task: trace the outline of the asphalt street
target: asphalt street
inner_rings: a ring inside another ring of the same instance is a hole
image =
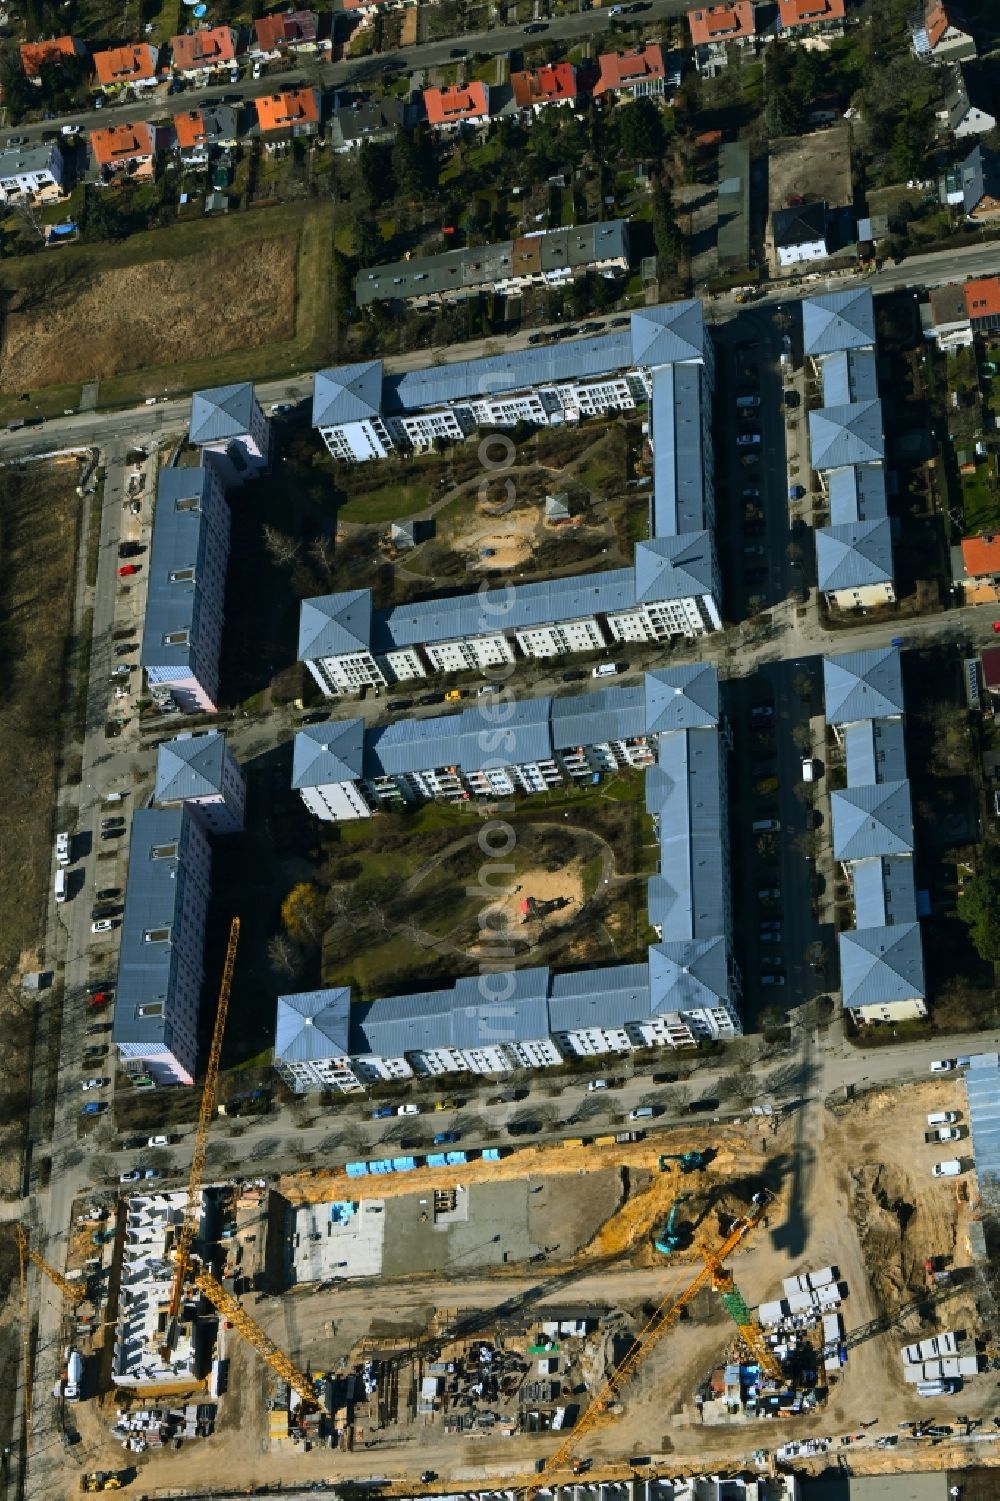
[[[58,116],[58,120],[18,125],[15,133],[32,141],[64,125],[77,125],[82,131],[140,120],[157,119],[237,95],[245,102],[266,95],[291,82],[301,82],[327,90],[375,84],[390,75],[428,69],[455,61],[456,43],[467,54],[503,55],[528,45],[552,41],[572,42],[607,32],[610,21],[607,8],[556,16],[544,22],[545,32],[529,34],[522,25],[472,33],[462,32],[450,38],[425,42],[396,51],[333,63],[305,56],[271,67],[260,80],[245,76],[236,83],[225,82],[208,87],[188,88],[178,94],[168,96],[165,85],[137,100]],[[619,18],[623,38],[629,25],[645,28],[658,21],[685,16],[688,7],[683,0],[650,0],[648,9],[634,18]]]
[[[0,432],[0,458],[37,457],[123,439],[145,444],[161,440],[186,422],[189,412],[189,394],[179,397],[162,395],[157,404],[113,411],[85,411],[49,418],[43,426]],[[750,309],[738,309],[732,296],[705,299],[706,315],[713,324],[723,324],[737,316],[751,320],[769,304],[787,302],[806,294],[837,290],[869,282],[877,295],[908,287],[915,292],[962,278],[1000,273],[1000,242],[908,259],[898,267],[887,266],[874,276],[837,276],[809,278],[808,282],[769,287],[765,297]],[[502,339],[486,338],[385,359],[386,371],[397,374],[434,363],[449,363],[528,347],[530,333],[554,334],[561,326],[555,323],[544,329],[525,331]],[[312,372],[259,383],[256,393],[263,404],[311,401],[313,380]]]

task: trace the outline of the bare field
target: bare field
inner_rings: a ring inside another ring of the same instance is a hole
[[[100,267],[70,262],[71,275],[58,280],[44,300],[22,288],[5,317],[0,352],[0,390],[8,392],[110,377],[146,367],[178,364],[193,357],[206,358],[289,339],[295,331],[297,233],[208,249],[196,258],[158,259],[138,264]]]

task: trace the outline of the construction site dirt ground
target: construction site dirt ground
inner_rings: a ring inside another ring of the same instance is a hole
[[[797,1111],[767,1131],[760,1121],[651,1134],[644,1142],[526,1148],[496,1162],[420,1171],[420,1178],[378,1180],[379,1197],[489,1179],[568,1184],[583,1196],[612,1169],[622,1174],[623,1196],[609,1199],[610,1215],[582,1248],[564,1259],[560,1249],[560,1216],[574,1213],[570,1193],[553,1194],[549,1219],[533,1208],[532,1237],[552,1247],[543,1264],[468,1271],[365,1279],[320,1292],[306,1288],[248,1303],[250,1311],[277,1343],[301,1364],[330,1371],[356,1360],[360,1342],[398,1344],[467,1311],[480,1310],[485,1337],[493,1314],[570,1306],[624,1310],[636,1326],[663,1298],[681,1292],[701,1263],[694,1242],[667,1263],[651,1247],[652,1235],[678,1192],[686,1195],[683,1214],[710,1246],[719,1240],[720,1218],[745,1208],[763,1180],[774,1192],[766,1224],[750,1234],[728,1265],[750,1305],[780,1296],[783,1277],[833,1264],[849,1290],[842,1312],[848,1336],[877,1317],[901,1315],[896,1326],[854,1345],[824,1409],[794,1419],[704,1427],[692,1401],[695,1387],[735,1346],[734,1327],[707,1288],[649,1356],[624,1395],[624,1413],[581,1438],[580,1454],[595,1459],[595,1472],[638,1453],[662,1460],[667,1470],[719,1468],[795,1438],[866,1433],[850,1452],[854,1470],[885,1463],[873,1441],[908,1418],[993,1413],[995,1378],[982,1373],[952,1402],[925,1403],[902,1380],[901,1345],[944,1328],[980,1335],[975,1295],[983,1290],[975,1271],[928,1310],[910,1306],[925,1290],[923,1259],[939,1254],[958,1270],[969,1266],[967,1227],[977,1199],[974,1175],[935,1181],[930,1170],[943,1151],[922,1141],[929,1110],[966,1110],[961,1081],[936,1081],[874,1093],[833,1109],[810,1101],[805,1134]],[[355,1476],[413,1476],[432,1468],[446,1481],[469,1483],[530,1476],[535,1460],[556,1448],[557,1434],[500,1439],[446,1436],[439,1413],[410,1423],[399,1441],[338,1453],[289,1447],[267,1452],[264,1396],[274,1379],[234,1334],[228,1333],[231,1374],[215,1437],[149,1460],[140,1457],[142,1486],[193,1486],[225,1473],[233,1484]],[[333,1173],[289,1176],[276,1185],[285,1196],[305,1202],[348,1196],[348,1179]],[[704,1173],[658,1172],[658,1153],[710,1146],[715,1156]],[[89,1422],[82,1462],[88,1468],[115,1462],[114,1443],[92,1444]],[[892,1468],[915,1467],[925,1452],[902,1434]],[[974,1451],[948,1450],[933,1451],[941,1463],[971,1463]],[[975,1463],[989,1463],[992,1444],[975,1445]],[[102,1403],[110,1419],[114,1399]]]

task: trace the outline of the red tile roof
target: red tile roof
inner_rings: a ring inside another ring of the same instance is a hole
[[[982,669],[984,684],[989,690],[1000,689],[1000,646],[981,650],[980,659]]]
[[[780,23],[784,29],[844,19],[845,15],[845,0],[778,0]]]
[[[318,16],[308,9],[273,14],[256,20],[254,24],[259,49],[264,52],[275,52],[284,45],[315,41],[318,33]]]
[[[520,71],[511,74],[511,83],[516,104],[522,109],[550,102],[573,101],[576,96],[576,80],[574,67],[568,63],[559,63],[544,66],[535,71]]]
[[[202,143],[205,138],[204,120],[200,111],[195,110],[173,116],[173,124],[178,144],[183,148],[193,147]]]
[[[285,39],[284,16],[279,14],[262,17],[253,22],[259,48],[263,52],[275,52],[283,45]]]
[[[725,0],[725,3],[702,7],[689,11],[687,15],[693,46],[738,39],[756,35],[754,7],[750,0]]]
[[[1000,535],[989,534],[979,537],[963,539],[961,543],[961,549],[966,572],[970,578],[988,575],[1000,575]]]
[[[665,78],[665,68],[662,50],[659,44],[654,43],[619,53],[602,54],[599,59],[600,75],[593,91],[596,96],[613,89],[633,87],[644,81],[655,81]]]
[[[489,99],[486,84],[473,79],[466,87],[449,86],[442,89],[430,88],[424,90],[423,98],[428,120],[431,125],[451,124],[474,118],[487,117],[489,113]]]
[[[319,98],[316,90],[309,88],[282,91],[273,95],[259,97],[254,100],[261,132],[266,133],[319,122]]]
[[[228,25],[213,27],[204,27],[193,32],[171,37],[173,67],[181,71],[210,67],[230,62],[236,57],[236,34]]]
[[[1000,277],[994,276],[966,281],[964,285],[965,301],[967,313],[971,319],[992,315],[1000,314]]]
[[[105,87],[130,82],[155,79],[157,67],[157,49],[146,43],[136,43],[94,54],[94,64],[100,84]]]
[[[82,55],[83,49],[72,36],[63,36],[38,42],[21,44],[19,48],[21,63],[25,75],[30,78],[37,77],[42,65],[57,65],[61,58]]]
[[[941,0],[932,0],[926,12],[925,24],[929,44],[932,50],[937,46],[948,27],[949,23],[948,17]]]
[[[98,166],[117,165],[133,158],[152,157],[154,150],[152,129],[144,122],[133,122],[90,131],[90,145]]]

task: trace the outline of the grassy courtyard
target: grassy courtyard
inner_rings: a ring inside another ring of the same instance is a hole
[[[362,999],[449,981],[477,971],[481,964],[500,956],[513,967],[540,965],[562,968],[642,959],[651,937],[646,921],[646,880],[657,868],[657,849],[642,801],[642,775],[629,772],[610,777],[598,786],[560,788],[548,794],[518,799],[513,810],[493,815],[478,806],[438,804],[340,827],[322,874],[328,921],[322,948],[322,984],[347,985]]]

